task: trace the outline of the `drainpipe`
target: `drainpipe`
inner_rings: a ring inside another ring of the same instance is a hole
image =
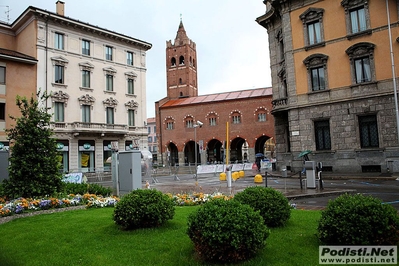
[[[48,15],[46,18],[46,36],[45,53],[45,92],[47,96],[48,88]],[[45,104],[46,110],[46,114],[48,111],[48,103],[47,98]]]
[[[386,0],[387,19],[388,21],[388,31],[389,35],[390,49],[392,73],[393,85],[394,89],[395,109],[396,116],[397,130],[397,135],[398,145],[399,143],[399,115],[398,106],[397,89],[395,77],[395,69],[393,51],[392,44],[392,40],[390,22],[390,17],[389,13],[388,0]]]

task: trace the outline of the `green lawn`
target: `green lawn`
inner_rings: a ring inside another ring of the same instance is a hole
[[[151,265],[185,265],[208,265],[199,261],[195,255],[192,242],[186,234],[187,224],[187,215],[198,207],[177,207],[174,219],[167,222],[164,226],[154,229],[144,229],[132,231],[121,231],[112,221],[113,208],[93,209],[69,211],[58,213],[41,215],[19,219],[0,225],[0,265],[13,266],[44,265],[87,265],[136,265],[140,266]],[[318,265],[318,240],[315,235],[320,211],[292,210],[292,215],[286,226],[282,228],[272,228],[266,247],[258,256],[249,261],[237,265]]]

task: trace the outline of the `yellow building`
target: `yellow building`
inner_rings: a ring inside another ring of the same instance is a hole
[[[299,171],[303,166],[302,158],[297,155],[302,151],[311,149],[310,160],[323,163],[323,171],[342,172],[399,172],[398,126],[396,88],[393,81],[397,79],[397,74],[393,70],[395,66],[399,67],[399,57],[390,55],[399,55],[399,19],[399,1],[391,0],[272,0],[265,0],[266,12],[255,20],[262,26],[266,28],[269,38],[273,94],[273,113],[275,120],[277,165],[280,169],[287,167],[294,171]]]

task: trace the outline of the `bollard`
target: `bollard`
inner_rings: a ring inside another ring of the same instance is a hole
[[[221,181],[226,181],[226,173],[222,172],[222,174],[221,172],[219,178],[220,180]]]
[[[232,174],[230,170],[231,169],[227,169],[227,187],[230,188],[231,188],[232,184]]]
[[[239,177],[239,173],[238,172],[234,172],[233,171],[232,176],[233,181],[236,181]]]
[[[239,173],[239,178],[241,178],[245,177],[245,172],[242,170],[240,170]]]
[[[319,186],[320,190],[323,190],[324,189],[323,185],[322,176],[322,171],[320,171],[319,174]]]
[[[300,186],[301,190],[303,189],[302,180],[302,173],[300,170],[299,175]]]
[[[256,174],[254,178],[254,182],[257,183],[263,183],[263,178],[261,174]]]
[[[268,174],[266,170],[265,175],[265,187],[267,187],[267,180]]]

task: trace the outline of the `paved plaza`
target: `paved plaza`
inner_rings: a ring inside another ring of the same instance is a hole
[[[315,189],[311,188],[306,188],[306,183],[301,183],[298,175],[285,178],[276,173],[268,175],[267,182],[263,173],[263,183],[254,183],[254,176],[249,175],[232,182],[229,188],[227,181],[220,181],[219,175],[210,174],[204,175],[198,175],[197,181],[192,174],[162,176],[149,180],[150,188],[154,188],[165,193],[187,193],[198,192],[211,193],[220,192],[227,195],[234,194],[241,191],[250,186],[267,186],[281,191],[291,202],[296,204],[297,208],[312,209],[322,209],[326,207],[329,200],[333,199],[344,193],[360,193],[380,198],[386,204],[390,204],[399,210],[399,181],[394,175],[382,176],[378,173],[357,175],[345,175],[333,174],[322,176],[323,182],[323,190],[318,185]],[[145,187],[145,183],[143,183],[143,188]]]

